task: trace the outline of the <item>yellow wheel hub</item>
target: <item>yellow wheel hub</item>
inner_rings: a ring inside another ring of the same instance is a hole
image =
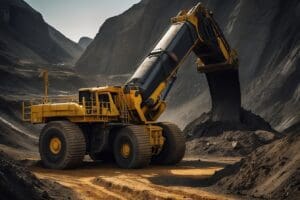
[[[122,143],[121,150],[121,154],[124,158],[128,158],[130,155],[130,153],[131,149],[129,144],[128,143],[124,143],[123,145]]]
[[[59,138],[55,137],[50,140],[49,148],[50,146],[50,151],[54,154],[58,154],[61,150],[61,145],[62,147],[61,142],[61,140]]]

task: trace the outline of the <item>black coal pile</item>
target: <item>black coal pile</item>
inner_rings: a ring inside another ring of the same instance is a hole
[[[0,199],[51,199],[48,193],[42,188],[46,186],[33,175],[29,171],[17,164],[2,153],[1,152],[0,163]]]
[[[6,155],[0,151],[0,199],[20,199],[24,200],[28,199],[33,200],[41,200],[46,199],[44,200],[55,199],[74,199],[74,198],[69,190],[61,186],[56,183],[54,183],[47,181],[40,180],[27,169],[11,159]]]
[[[190,155],[205,156],[209,155],[214,156],[244,156],[250,153],[260,146],[270,143],[282,136],[271,128],[272,127],[263,119],[261,117],[243,109],[241,110],[241,123],[235,123],[215,121],[211,121],[211,113],[204,113],[198,118],[186,126],[184,132],[187,138],[187,150],[186,155]]]
[[[267,199],[299,199],[300,195],[300,156],[299,152],[300,148],[300,136],[298,131],[293,133],[288,133],[285,137],[267,145],[265,145],[259,148],[238,163],[228,166],[223,170],[216,173],[213,178],[215,180],[219,179],[215,185],[215,187],[221,190],[226,190],[230,192],[255,197]]]

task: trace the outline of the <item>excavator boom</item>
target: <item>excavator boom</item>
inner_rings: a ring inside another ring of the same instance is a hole
[[[237,53],[230,47],[223,34],[213,17],[213,13],[199,3],[189,11],[181,11],[176,17],[172,18],[172,24],[166,33],[140,65],[132,76],[125,85],[125,90],[137,89],[142,97],[142,107],[147,107],[144,111],[149,113],[148,118],[150,122],[152,115],[155,119],[161,113],[161,109],[156,115],[154,107],[159,108],[158,104],[162,103],[166,97],[176,77],[176,73],[181,65],[191,52],[194,52],[197,57],[197,71],[205,73],[209,84],[212,100],[212,107],[213,119],[217,121],[240,121],[240,92],[238,74],[238,64]],[[227,95],[224,91],[228,91]]]

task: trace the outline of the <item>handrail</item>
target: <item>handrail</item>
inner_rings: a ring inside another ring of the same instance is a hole
[[[97,101],[94,99],[90,100],[92,101],[87,101],[83,98],[84,99],[80,102],[79,103],[78,98],[74,98],[74,96],[65,96],[59,97],[48,97],[48,102],[46,103],[44,102],[42,97],[40,98],[32,98],[29,100],[23,102],[22,105],[22,117],[23,121],[29,121],[31,120],[32,110],[32,106],[41,105],[50,105],[54,103],[69,103],[71,102],[76,103],[84,108],[84,112],[83,117],[86,116],[95,117],[100,120],[107,121],[112,109],[110,102],[101,101],[101,102]]]

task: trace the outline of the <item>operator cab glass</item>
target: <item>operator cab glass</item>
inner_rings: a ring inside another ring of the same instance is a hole
[[[100,108],[108,108],[106,109],[110,110],[110,101],[109,94],[107,93],[101,93],[98,95],[99,105],[100,103]]]

